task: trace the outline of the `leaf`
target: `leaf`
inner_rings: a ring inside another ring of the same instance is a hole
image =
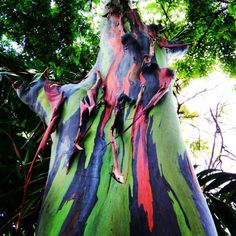
[[[204,191],[209,191],[216,188],[225,183],[232,180],[234,177],[236,180],[236,174],[224,173],[221,173],[214,175],[215,179],[216,180],[214,180],[208,185],[204,188]]]
[[[211,173],[216,172],[221,170],[215,169],[207,169],[205,170],[204,170],[198,173],[197,176],[198,179],[202,179],[205,175],[206,176]]]
[[[225,193],[229,192],[236,191],[236,180],[235,180],[231,182],[222,188],[219,192],[220,193]]]
[[[205,177],[201,179],[199,179],[199,182],[200,186],[203,186],[209,182],[215,180],[213,179],[221,178],[225,178],[225,179],[229,178],[229,180],[234,179],[232,178],[236,178],[236,174],[233,174],[225,172],[218,172],[220,173],[216,173],[208,175]]]
[[[232,235],[236,235],[236,211],[223,202],[216,198],[211,195],[209,195],[209,197],[211,200],[211,201],[217,212],[217,217],[222,220],[225,225],[229,230]]]
[[[152,11],[156,9],[157,8],[157,4],[154,2],[149,3],[146,7],[146,8],[148,11]]]
[[[221,221],[216,216],[213,212],[211,212],[212,214],[213,219],[217,230],[218,236],[228,236],[228,235],[223,228],[222,225]]]
[[[228,8],[229,14],[231,14],[235,19],[236,17],[236,4],[233,3],[229,5]]]

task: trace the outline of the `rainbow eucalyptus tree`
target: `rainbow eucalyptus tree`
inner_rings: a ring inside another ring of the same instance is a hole
[[[32,83],[14,84],[17,92],[22,101],[29,105],[40,117],[48,125],[34,159],[44,147],[50,135],[53,143],[48,177],[40,216],[37,231],[37,235],[123,235],[216,235],[216,230],[205,200],[202,194],[191,167],[181,135],[179,124],[172,96],[172,86],[174,82],[174,72],[167,67],[168,60],[173,53],[185,51],[187,45],[177,42],[171,42],[159,36],[159,27],[152,25],[146,25],[142,22],[136,9],[131,9],[125,0],[108,2],[102,18],[100,48],[96,63],[85,80],[77,84],[62,84],[50,81],[46,78],[45,73],[36,75]],[[30,167],[24,191],[24,199],[34,166]]]

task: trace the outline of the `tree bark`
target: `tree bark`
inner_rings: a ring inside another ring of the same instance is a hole
[[[158,27],[145,25],[141,20],[138,13],[135,9],[130,9],[126,1],[116,1],[108,3],[102,22],[101,31],[100,51],[95,65],[86,79],[78,84],[68,84],[62,85],[48,81],[41,75],[37,75],[37,79],[32,83],[30,89],[23,84],[17,88],[18,95],[27,104],[47,123],[48,127],[40,150],[44,148],[46,138],[51,134],[53,142],[48,179],[46,185],[43,203],[37,230],[37,235],[164,235],[217,235],[213,221],[190,164],[180,131],[178,119],[173,101],[171,89],[174,81],[174,72],[167,67],[168,54],[186,50],[186,45],[170,42],[158,36]]]

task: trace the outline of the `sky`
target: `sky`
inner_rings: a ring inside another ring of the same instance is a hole
[[[182,102],[187,100],[195,95],[197,96],[185,103],[189,112],[198,112],[198,117],[193,119],[185,119],[181,121],[181,126],[184,138],[188,148],[191,159],[192,165],[201,165],[197,168],[197,172],[208,167],[209,162],[211,155],[216,127],[215,123],[212,118],[210,110],[215,114],[217,105],[222,111],[218,119],[218,123],[222,132],[225,149],[231,152],[236,156],[236,79],[230,78],[218,68],[206,78],[203,78],[191,81],[190,85],[183,89],[179,97],[179,101]],[[221,168],[225,171],[236,173],[236,159],[232,160],[228,157],[234,157],[228,154],[228,156],[221,157],[222,161],[222,166],[217,166],[217,168]],[[191,143],[199,139],[202,141],[202,146],[200,151],[195,151],[195,156],[191,150]],[[219,133],[216,139],[216,144],[214,154],[214,158],[220,154],[221,140]],[[226,152],[222,153],[226,155]]]

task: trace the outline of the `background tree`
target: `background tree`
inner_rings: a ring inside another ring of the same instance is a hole
[[[1,24],[1,52],[0,59],[3,69],[12,71],[21,76],[23,71],[30,77],[30,73],[25,72],[25,68],[36,68],[42,71],[48,66],[58,81],[62,79],[66,81],[79,80],[87,73],[94,61],[98,46],[98,38],[91,28],[91,19],[86,18],[85,12],[90,10],[91,3],[84,1],[75,1],[69,4],[65,1],[46,1],[39,3],[28,1],[21,1],[17,4],[13,1],[1,1]],[[198,3],[194,1],[154,1],[146,6],[149,14],[162,12],[160,16],[154,23],[160,23],[163,28],[162,34],[171,39],[183,39],[190,42],[195,42],[190,48],[189,54],[185,61],[174,64],[178,72],[179,83],[183,85],[188,83],[192,79],[208,73],[214,68],[215,63],[220,63],[225,70],[235,76],[235,42],[231,40],[235,37],[235,1],[205,1]],[[2,182],[1,187],[4,191],[0,198],[5,207],[2,211],[1,225],[7,223],[5,226],[11,230],[12,223],[19,209],[20,201],[18,197],[22,190],[27,167],[33,156],[37,141],[42,134],[43,126],[37,117],[33,116],[30,110],[19,102],[10,88],[10,83],[6,80],[1,80],[1,140],[5,140],[1,145],[1,166]],[[29,215],[35,213],[36,217],[38,208],[35,204],[41,196],[36,193],[42,191],[46,175],[42,175],[42,171],[47,165],[44,158],[42,164],[36,164],[30,191],[32,194],[28,201],[23,231],[34,230],[34,224],[27,219],[36,220]],[[183,12],[182,21],[176,21],[176,12]],[[28,121],[29,113],[32,119]],[[44,155],[48,156],[47,149]],[[12,189],[17,189],[13,193]]]

